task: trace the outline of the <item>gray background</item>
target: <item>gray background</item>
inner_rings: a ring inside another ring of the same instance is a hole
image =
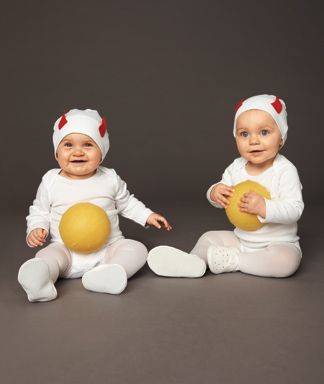
[[[0,160],[2,187],[0,297],[1,310],[0,325],[0,382],[7,383],[164,383],[321,383],[323,376],[324,265],[321,238],[323,181],[320,161],[323,135],[321,124],[322,110],[323,6],[321,1],[100,1],[14,1],[3,2],[0,16],[1,56],[1,143]],[[143,241],[150,248],[160,244],[168,244],[189,251],[199,236],[208,230],[232,229],[222,211],[215,210],[206,202],[205,193],[211,183],[218,180],[224,169],[238,155],[232,133],[233,110],[239,99],[261,93],[274,93],[287,102],[289,127],[288,140],[282,152],[297,166],[303,184],[306,207],[299,229],[304,256],[302,265],[297,274],[288,279],[267,279],[235,273],[215,277],[209,273],[202,279],[166,279],[157,277],[145,266],[129,283],[127,290],[120,296],[96,294],[83,290],[79,279],[57,282],[59,298],[52,303],[30,304],[15,280],[19,266],[35,253],[25,245],[25,217],[42,176],[48,169],[56,166],[52,146],[52,126],[57,117],[71,108],[95,108],[108,119],[111,147],[104,164],[115,169],[126,180],[131,191],[153,209],[164,213],[175,227],[169,234],[152,229],[146,230],[129,221],[121,220],[125,236]]]
[[[237,155],[232,133],[233,110],[240,99],[262,93],[277,94],[286,101],[289,115],[289,138],[283,152],[298,168],[305,188],[304,193],[306,201],[320,202],[323,190],[323,179],[314,180],[314,170],[317,169],[323,131],[320,127],[322,103],[322,6],[320,1],[230,1],[226,2],[206,1],[98,1],[15,1],[7,2],[1,14],[2,58],[2,130],[1,173],[6,181],[6,188],[1,188],[1,197],[11,207],[26,207],[33,198],[41,177],[49,168],[56,166],[52,148],[52,129],[54,122],[63,112],[75,107],[96,109],[108,119],[111,147],[104,165],[115,168],[139,197],[148,201],[158,198],[191,198],[202,199],[208,186],[220,177],[224,169]]]

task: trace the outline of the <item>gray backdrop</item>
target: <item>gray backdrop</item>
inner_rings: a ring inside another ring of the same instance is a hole
[[[323,76],[321,64],[323,56],[321,15],[324,8],[320,1],[163,1],[103,1],[98,0],[60,1],[12,1],[4,2],[1,16],[2,53],[0,62],[2,77],[1,95],[2,121],[1,177],[5,182],[1,190],[1,198],[7,209],[27,208],[34,196],[42,175],[50,168],[56,166],[52,148],[52,126],[57,117],[71,108],[95,108],[108,119],[111,147],[104,164],[115,169],[128,183],[130,190],[149,205],[155,199],[203,199],[209,185],[220,177],[224,169],[237,155],[232,133],[233,108],[241,98],[262,93],[273,93],[283,98],[288,105],[289,123],[288,140],[283,152],[299,169],[306,202],[320,202],[323,190],[323,180],[318,178],[319,160],[324,135],[321,122]]]
[[[323,130],[321,126],[322,97],[322,2],[281,0],[173,1],[36,0],[22,1],[3,1],[0,13],[1,65],[1,190],[0,340],[0,382],[8,384],[63,383],[129,384],[201,384],[216,382],[222,384],[299,384],[323,382],[324,264],[322,238],[323,208],[319,206],[323,191],[321,161]],[[233,109],[241,98],[265,92],[278,94],[287,102],[289,118],[289,135],[283,153],[298,167],[303,184],[306,209],[299,226],[303,252],[303,262],[296,275],[288,279],[268,279],[236,273],[216,277],[208,272],[203,279],[167,279],[154,275],[146,265],[129,283],[125,294],[115,296],[89,292],[83,289],[80,279],[60,280],[57,284],[59,299],[49,303],[30,304],[17,281],[17,271],[23,262],[34,256],[35,251],[25,244],[25,216],[43,174],[56,165],[52,145],[52,127],[56,118],[71,108],[97,108],[109,121],[111,147],[104,165],[112,167],[126,180],[131,190],[150,207],[165,214],[175,229],[169,233],[152,229],[147,231],[129,220],[121,221],[124,236],[142,241],[150,249],[156,245],[167,244],[189,251],[201,234],[209,230],[232,228],[224,214],[212,209],[204,197],[209,185],[220,177],[224,169],[237,155],[232,133]]]

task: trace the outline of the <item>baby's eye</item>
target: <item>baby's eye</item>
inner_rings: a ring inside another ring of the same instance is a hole
[[[269,131],[265,129],[260,132],[261,136],[267,136],[269,133]]]
[[[240,136],[245,138],[248,137],[248,132],[244,131],[241,131],[240,134]]]
[[[64,145],[64,147],[68,147],[68,148],[72,147],[72,144],[68,142],[65,142]]]
[[[87,147],[92,147],[93,145],[93,144],[89,142],[90,143],[85,143],[84,146]]]

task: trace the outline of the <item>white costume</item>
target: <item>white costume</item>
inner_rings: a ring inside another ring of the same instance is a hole
[[[304,205],[301,191],[302,187],[296,169],[292,163],[283,156],[278,154],[272,166],[262,173],[256,176],[249,175],[245,168],[246,160],[242,158],[236,159],[224,172],[221,183],[229,186],[233,186],[246,180],[251,180],[259,183],[269,189],[271,200],[265,199],[266,205],[266,218],[258,217],[264,226],[255,231],[245,231],[235,227],[234,232],[228,231],[210,231],[201,236],[191,253],[198,256],[207,262],[208,256],[208,247],[215,246],[233,247],[238,250],[238,265],[236,270],[261,276],[276,277],[287,277],[297,270],[302,256],[297,235],[297,222],[303,211]],[[218,204],[211,200],[210,194],[214,184],[207,190],[207,198],[212,205],[221,208]]]
[[[237,159],[226,169],[220,182],[225,185],[234,187],[238,183],[248,180],[252,180],[266,187],[271,195],[271,199],[265,199],[266,209],[266,218],[258,217],[265,226],[255,231],[247,231],[237,228],[233,231],[210,231],[201,236],[190,254],[181,251],[171,247],[163,246],[157,247],[150,251],[148,258],[148,263],[151,269],[159,275],[166,276],[191,277],[201,277],[205,272],[207,263],[212,272],[216,274],[240,270],[245,273],[270,277],[287,277],[294,273],[300,264],[301,254],[297,233],[297,222],[301,215],[304,207],[301,190],[301,185],[296,168],[284,156],[277,154],[271,167],[256,176],[249,175],[246,170],[247,160],[241,157]],[[270,114],[279,128],[281,135],[281,145],[285,143],[288,131],[286,107],[284,101],[275,96],[269,95],[259,95],[240,102],[237,107],[234,122],[233,133],[236,137],[236,122],[239,115],[246,111],[258,109]],[[215,183],[207,192],[207,198],[214,207],[222,207],[210,199],[210,195]]]
[[[246,170],[245,166],[247,161],[242,157],[235,160],[225,171],[220,182],[229,186],[234,186],[239,183],[247,180],[251,180],[257,182],[267,188],[271,196],[271,200],[265,199],[266,205],[266,218],[258,217],[260,221],[266,225],[255,231],[245,231],[236,227],[234,231],[236,237],[240,240],[241,250],[255,250],[266,247],[272,243],[291,243],[299,247],[297,232],[297,223],[303,211],[304,205],[301,191],[302,187],[299,179],[297,170],[293,164],[283,156],[278,154],[272,166],[262,173],[256,176],[249,175]],[[222,207],[210,199],[210,193],[215,184],[207,190],[207,199],[213,206],[221,208]]]
[[[64,272],[63,276],[67,278],[81,277],[87,271],[99,264],[103,259],[110,245],[124,238],[119,227],[119,222],[118,213],[144,226],[148,218],[152,211],[144,206],[144,204],[131,195],[127,189],[126,183],[118,176],[114,170],[100,166],[97,170],[96,174],[89,178],[78,180],[68,179],[59,175],[60,169],[52,169],[45,174],[39,187],[37,193],[36,198],[30,208],[30,213],[27,219],[27,236],[34,228],[43,228],[50,232],[52,242],[58,242],[63,244],[58,228],[62,216],[65,211],[73,205],[79,202],[89,202],[99,206],[104,209],[110,219],[111,227],[109,242],[98,251],[86,256],[78,253],[69,251],[71,256],[71,264],[68,270]]]
[[[124,238],[119,227],[118,213],[144,226],[148,218],[153,212],[128,192],[125,182],[118,176],[114,170],[99,166],[92,176],[87,178],[68,178],[60,175],[60,169],[52,169],[45,174],[39,187],[36,198],[30,209],[30,213],[27,219],[27,237],[33,230],[38,229],[32,235],[43,229],[51,233],[51,243],[36,254],[35,258],[27,261],[21,266],[18,275],[18,281],[25,290],[30,301],[47,301],[55,299],[57,294],[54,284],[58,277],[73,278],[82,277],[82,283],[85,288],[92,291],[119,294],[126,288],[127,280],[145,264],[147,256],[147,248],[139,242]],[[90,202],[103,208],[109,217],[111,225],[111,231],[108,243],[96,252],[84,255],[69,251],[63,243],[58,228],[63,213],[70,207],[78,202]],[[109,149],[109,138],[105,119],[100,116],[97,111],[89,109],[83,110],[73,109],[59,118],[54,125],[53,140],[55,157],[59,145],[65,136],[72,134],[81,134],[90,137],[97,145],[101,153],[101,163]],[[87,160],[85,151],[76,146],[69,161],[73,162],[77,151]],[[69,142],[69,149],[74,146]]]

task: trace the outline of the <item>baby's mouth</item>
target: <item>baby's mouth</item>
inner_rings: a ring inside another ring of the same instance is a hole
[[[254,150],[250,151],[250,153],[260,153],[264,151],[262,150]]]
[[[87,161],[85,160],[73,160],[70,162],[75,163],[83,163]]]

